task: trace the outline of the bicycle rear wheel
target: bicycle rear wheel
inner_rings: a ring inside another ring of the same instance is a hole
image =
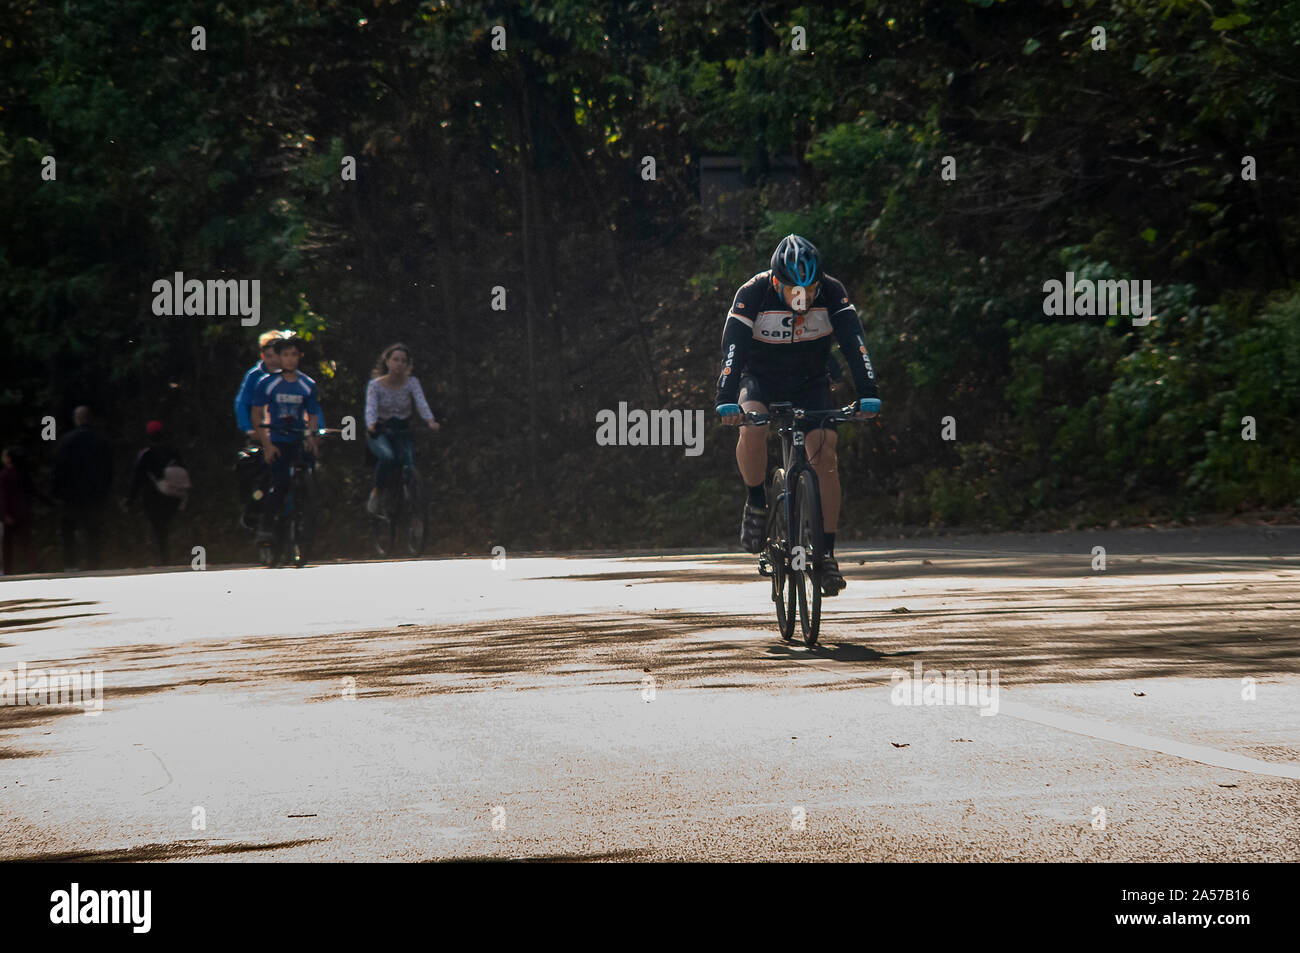
[[[789,535],[784,511],[785,471],[779,467],[774,473],[769,496],[769,513],[767,531],[767,554],[771,575],[771,598],[775,604],[779,632],[783,640],[792,642],[797,611],[794,579],[788,568],[788,553]]]
[[[818,640],[822,597],[820,567],[824,546],[820,493],[815,473],[809,469],[800,472],[796,486],[794,511],[796,523],[794,536],[798,550],[792,549],[792,568],[791,573],[796,589],[801,630],[805,644],[811,648]],[[797,571],[793,567],[795,560],[803,567]],[[801,559],[796,559],[796,554],[801,554]]]

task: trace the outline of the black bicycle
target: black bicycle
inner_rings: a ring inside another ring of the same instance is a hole
[[[273,517],[272,539],[258,543],[258,554],[261,564],[268,567],[292,565],[301,569],[311,557],[317,529],[314,472],[317,461],[311,453],[303,452],[289,465],[289,477],[279,510]],[[319,437],[336,431],[320,430]]]
[[[803,410],[788,402],[770,403],[768,413],[744,412],[742,424],[756,426],[772,424],[781,438],[783,466],[774,470],[769,495],[769,513],[764,547],[759,556],[759,573],[771,578],[771,598],[775,604],[779,630],[783,640],[793,641],[796,613],[806,646],[815,646],[819,635],[822,595],[822,563],[825,553],[821,498],[817,476],[807,457],[804,432],[796,426],[803,421],[862,422],[856,416],[857,406],[817,411]]]
[[[420,474],[408,454],[396,475],[379,495],[379,514],[370,513],[371,536],[376,553],[381,557],[400,554],[418,556],[424,554],[429,538],[429,506]],[[375,426],[376,435],[384,433],[400,434],[411,440],[409,421],[396,418]]]

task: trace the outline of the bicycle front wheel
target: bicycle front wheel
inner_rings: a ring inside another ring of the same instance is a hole
[[[404,539],[407,552],[411,555],[418,556],[423,554],[427,543],[428,525],[428,514],[421,479],[417,471],[412,468],[409,472],[403,488],[404,497],[402,503],[404,519]]]
[[[375,554],[380,557],[387,557],[393,552],[393,525],[391,519],[371,514],[369,520],[371,539]]]
[[[794,577],[789,570],[789,534],[785,511],[785,471],[779,468],[774,471],[769,497],[769,513],[767,531],[767,558],[771,573],[771,597],[775,605],[780,637],[786,641],[793,641],[797,613]]]
[[[303,567],[311,557],[315,534],[314,513],[314,502],[312,498],[311,482],[307,474],[303,474],[295,491],[293,518],[290,523],[289,556],[295,567]]]
[[[809,647],[815,645],[818,640],[822,597],[820,566],[824,550],[824,538],[819,488],[815,473],[809,469],[800,473],[797,481],[794,510],[796,523],[791,563],[798,603],[800,625],[804,642]],[[792,568],[797,564],[799,569]]]

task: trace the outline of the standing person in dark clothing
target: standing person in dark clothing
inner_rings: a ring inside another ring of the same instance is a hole
[[[105,504],[110,496],[112,481],[112,455],[110,445],[90,424],[91,416],[89,408],[83,405],[74,410],[74,429],[61,439],[56,450],[54,481],[54,494],[60,504],[60,530],[64,567],[64,571],[77,571],[77,529],[84,533],[86,569],[99,569],[102,523]]]
[[[128,496],[124,502],[127,507],[139,499],[150,524],[152,539],[160,565],[168,565],[168,540],[170,523],[183,501],[184,495],[162,491],[168,486],[163,474],[167,467],[182,465],[180,455],[163,439],[164,426],[159,420],[148,421],[146,428],[148,445],[137,455]]]
[[[3,548],[0,554],[0,571],[8,575],[15,574],[18,570],[16,557],[20,547],[25,555],[25,571],[38,572],[38,562],[32,540],[33,515],[32,510],[32,498],[44,498],[34,487],[20,448],[12,445],[4,449],[2,456],[3,469],[0,469],[0,520],[3,536]]]

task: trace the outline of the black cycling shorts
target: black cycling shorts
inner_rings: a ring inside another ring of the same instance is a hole
[[[758,401],[769,407],[772,402],[791,402],[796,407],[806,410],[828,410],[834,407],[831,397],[831,382],[828,375],[791,386],[787,383],[768,378],[761,378],[745,372],[740,379],[738,402],[743,406],[744,401]],[[804,420],[799,423],[798,428],[805,433],[821,428],[837,431],[837,424],[831,421]]]

